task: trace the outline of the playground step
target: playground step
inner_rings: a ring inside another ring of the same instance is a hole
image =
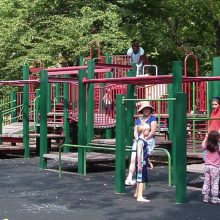
[[[55,115],[57,117],[63,117],[64,115],[64,113],[62,112],[49,112],[48,111],[47,116],[54,116]]]
[[[107,162],[114,161],[115,159],[115,155],[111,154],[100,153],[92,152],[87,152],[86,154],[86,158],[87,162]],[[78,153],[62,153],[61,155],[61,159],[62,161],[73,162],[78,162]],[[49,159],[58,160],[59,158],[59,154],[56,152],[48,154],[44,154],[44,158]]]
[[[62,128],[63,127],[63,123],[58,123],[54,124],[53,122],[48,122],[47,125],[48,128],[55,128],[53,127],[58,128]],[[40,127],[40,124],[38,123],[35,125],[38,127]]]

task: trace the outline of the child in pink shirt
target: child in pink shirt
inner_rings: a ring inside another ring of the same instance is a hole
[[[207,136],[203,142],[202,145],[203,150],[206,150],[205,167],[204,171],[205,177],[202,193],[204,195],[203,202],[209,202],[210,197],[209,196],[211,190],[211,196],[212,194],[211,201],[213,203],[220,203],[220,199],[218,198],[219,188],[219,178],[220,158],[220,150],[219,145],[220,133],[217,131],[210,131]]]

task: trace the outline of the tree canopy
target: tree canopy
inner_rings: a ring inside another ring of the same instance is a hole
[[[22,77],[21,68],[24,62],[34,59],[42,60],[45,66],[55,66],[61,56],[63,65],[75,65],[78,61],[80,55],[87,56],[92,42],[96,41],[100,42],[103,53],[116,54],[125,54],[129,46],[132,39],[138,39],[148,55],[152,64],[157,64],[160,68],[161,73],[166,74],[170,71],[172,60],[183,60],[187,52],[192,51],[197,55],[200,61],[201,69],[201,75],[210,70],[213,56],[220,55],[220,2],[213,0],[206,0],[202,1],[198,0],[147,0],[101,0],[85,1],[77,0],[73,1],[69,0],[0,0],[0,75],[1,79],[17,79]]]

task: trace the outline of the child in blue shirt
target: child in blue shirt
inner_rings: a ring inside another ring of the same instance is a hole
[[[144,185],[148,180],[147,170],[147,166],[149,162],[148,145],[147,141],[145,140],[148,135],[150,132],[150,128],[149,124],[143,123],[138,126],[138,131],[140,134],[140,135],[137,142],[136,164],[136,180],[137,184],[136,187],[136,191],[134,195],[138,202],[149,202],[151,201],[143,197]]]

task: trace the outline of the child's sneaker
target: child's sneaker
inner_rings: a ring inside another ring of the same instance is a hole
[[[136,182],[137,181],[133,180],[126,179],[125,181],[125,185],[130,186],[132,186],[136,184]]]
[[[205,195],[203,199],[203,202],[208,203],[209,201],[209,196]]]
[[[212,197],[211,202],[215,204],[218,203],[220,203],[220,199],[217,197]]]

